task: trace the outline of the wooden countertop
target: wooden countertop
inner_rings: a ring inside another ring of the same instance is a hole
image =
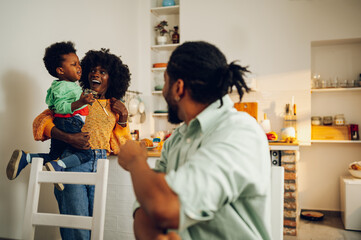
[[[148,150],[148,157],[160,157],[161,155],[161,151],[159,150]]]
[[[270,150],[298,150],[299,148],[299,143],[297,142],[293,143],[281,142],[269,142]],[[159,150],[148,150],[148,157],[160,157],[161,155],[161,151]]]

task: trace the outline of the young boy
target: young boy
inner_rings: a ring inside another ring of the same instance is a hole
[[[43,60],[46,68],[51,76],[58,78],[52,82],[51,87],[47,90],[46,102],[50,110],[54,111],[54,124],[61,130],[68,133],[75,133],[80,132],[84,124],[86,115],[88,115],[88,109],[87,105],[95,101],[91,93],[86,95],[83,93],[81,88],[76,82],[80,79],[82,71],[76,51],[72,42],[57,42],[46,48]],[[91,149],[87,150],[79,150],[61,141],[55,139],[51,139],[50,151],[48,154],[40,153],[26,153],[21,150],[15,150],[12,155],[7,167],[7,176],[9,180],[15,179],[20,173],[22,169],[26,167],[33,157],[40,157],[44,159],[45,166],[48,171],[61,171],[65,168],[77,166],[88,161],[92,158]],[[54,184],[59,190],[63,190],[64,186],[60,183]],[[55,160],[61,157],[61,159]]]

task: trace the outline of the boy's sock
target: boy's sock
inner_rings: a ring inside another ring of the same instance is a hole
[[[26,155],[26,159],[28,163],[31,163],[32,157],[30,153],[27,153]]]
[[[66,164],[61,160],[58,160],[57,163],[60,167],[65,168],[66,168]]]
[[[65,169],[59,165],[58,164],[56,160],[48,162],[45,164],[45,168],[49,171],[62,171]],[[63,191],[64,189],[64,185],[61,183],[54,183],[55,187],[60,191]]]

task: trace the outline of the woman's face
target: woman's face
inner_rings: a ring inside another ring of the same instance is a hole
[[[101,99],[105,99],[105,94],[108,88],[108,83],[109,75],[106,69],[100,66],[98,66],[96,67],[91,69],[89,73],[88,78],[90,85],[91,89],[97,92],[98,92],[100,100]]]

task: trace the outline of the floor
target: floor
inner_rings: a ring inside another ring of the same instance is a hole
[[[284,240],[361,240],[361,231],[357,231],[345,230],[339,212],[321,212],[325,214],[323,220],[319,221],[312,221],[300,219],[298,230],[298,236],[284,236]]]

